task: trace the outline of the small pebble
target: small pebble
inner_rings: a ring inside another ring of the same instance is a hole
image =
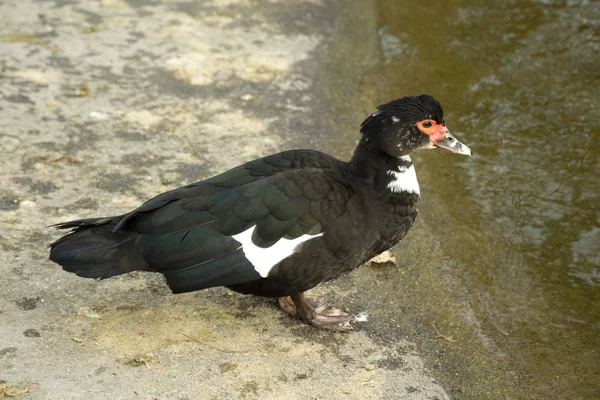
[[[85,84],[84,85],[76,89],[74,93],[76,97],[85,97],[89,95],[90,93],[89,85]]]
[[[41,337],[41,335],[37,330],[33,329],[28,329],[23,332],[24,336],[29,337]]]
[[[100,120],[104,120],[109,118],[109,114],[101,112],[95,111],[93,111],[89,113],[89,117],[93,119]]]
[[[19,205],[22,208],[28,208],[30,209],[35,207],[36,205],[37,204],[33,201],[29,200],[24,200],[20,202]]]

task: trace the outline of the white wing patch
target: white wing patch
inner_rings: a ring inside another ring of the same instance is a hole
[[[237,235],[233,235],[232,238],[239,242],[246,257],[254,267],[254,268],[263,278],[267,277],[272,267],[295,252],[297,246],[306,241],[323,235],[323,233],[312,235],[303,235],[294,239],[287,239],[283,238],[268,248],[262,248],[255,245],[251,240],[252,234],[256,226],[254,226]]]
[[[404,192],[414,193],[420,196],[420,190],[415,170],[412,164],[409,168],[402,168],[398,171],[388,171],[387,174],[394,178],[387,186],[391,191],[395,193]]]

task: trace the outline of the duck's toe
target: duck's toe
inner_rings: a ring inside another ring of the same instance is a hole
[[[291,298],[291,297],[287,296],[285,297],[279,297],[278,299],[279,305],[283,311],[290,314],[294,316],[296,316],[296,307],[294,303]]]
[[[314,316],[310,322],[314,326],[323,329],[342,332],[348,332],[354,330],[350,322],[354,319],[354,315],[349,314],[322,301],[320,304],[314,307]],[[310,303],[313,299],[308,298]]]
[[[342,332],[348,332],[354,330],[350,322],[356,317],[336,308],[319,299],[304,296],[303,294],[287,297],[279,297],[279,306],[288,313],[300,318],[304,322],[321,329]]]

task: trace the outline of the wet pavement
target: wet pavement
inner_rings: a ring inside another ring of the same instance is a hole
[[[449,129],[474,150],[474,156],[467,160],[431,152],[416,158],[424,199],[419,220],[430,229],[429,241],[437,243],[453,268],[435,270],[432,276],[449,275],[432,285],[431,292],[423,298],[425,314],[436,313],[446,320],[441,331],[455,340],[448,343],[440,370],[449,387],[460,387],[459,398],[594,399],[600,397],[600,373],[598,347],[600,336],[600,177],[600,131],[596,123],[600,102],[600,44],[599,33],[600,9],[597,2],[581,1],[456,1],[421,3],[379,0],[380,20],[378,30],[382,51],[378,64],[367,74],[362,93],[374,105],[402,93],[432,93],[443,102]]]

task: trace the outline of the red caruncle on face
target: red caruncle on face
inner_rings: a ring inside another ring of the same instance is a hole
[[[443,140],[447,131],[447,129],[444,122],[438,124],[435,120],[429,119],[424,120],[420,121],[416,124],[419,130],[430,137],[431,143]]]

